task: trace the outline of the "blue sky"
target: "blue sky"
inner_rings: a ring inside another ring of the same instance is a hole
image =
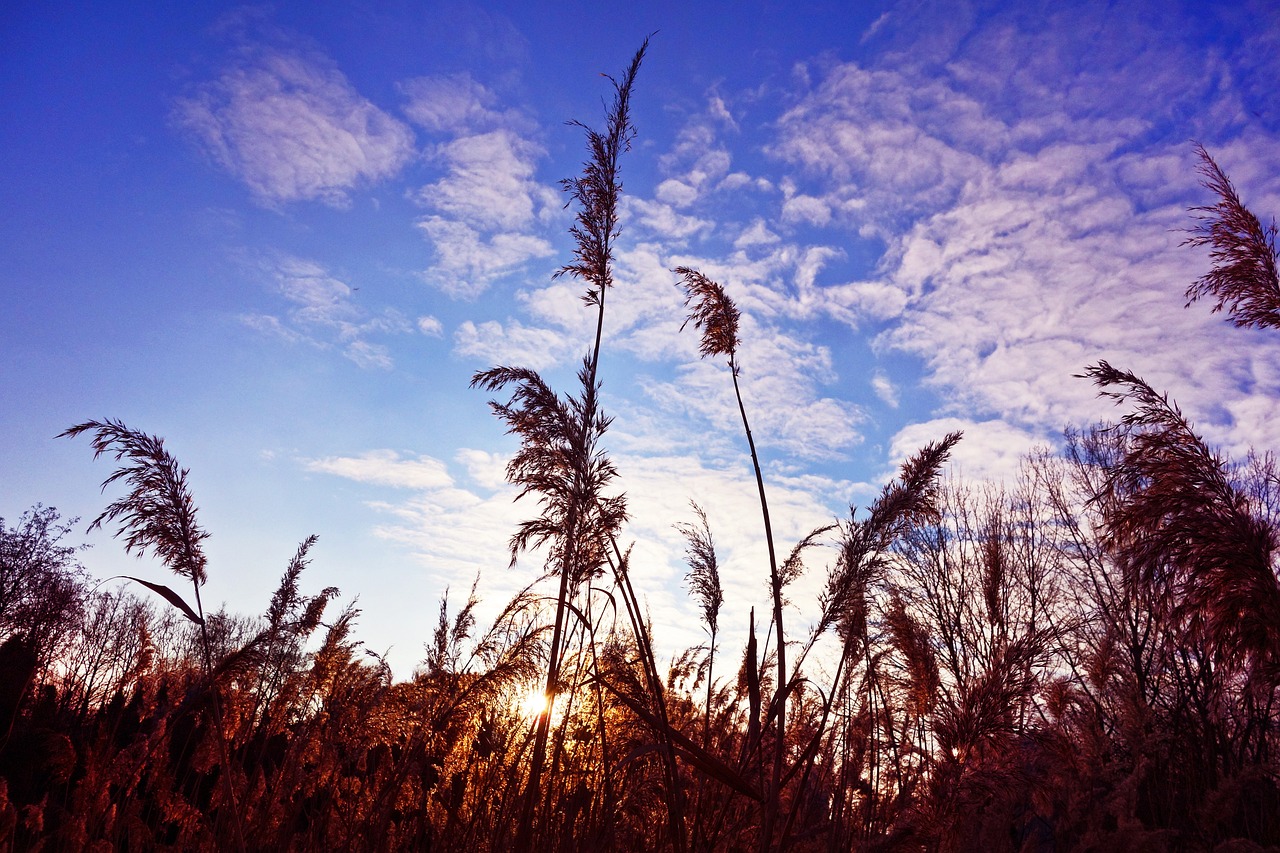
[[[358,635],[406,675],[419,657],[444,588],[462,597],[478,571],[487,613],[540,572],[536,554],[507,570],[506,539],[531,507],[514,503],[501,471],[514,446],[467,380],[495,363],[532,366],[566,390],[593,333],[575,282],[550,278],[571,250],[559,181],[578,172],[584,145],[570,118],[598,125],[609,84],[647,34],[656,32],[634,92],[635,147],[622,163],[626,203],[601,371],[607,406],[616,417],[608,442],[630,502],[638,584],[668,649],[700,641],[674,523],[690,521],[689,499],[705,506],[724,560],[727,627],[767,600],[767,572],[751,473],[724,364],[699,361],[670,268],[693,265],[723,284],[743,311],[742,384],[764,460],[779,547],[871,497],[905,454],[956,427],[966,431],[953,467],[965,478],[1012,477],[1022,452],[1112,412],[1075,373],[1104,357],[1170,392],[1210,440],[1233,453],[1280,446],[1280,359],[1268,334],[1233,329],[1201,304],[1184,310],[1182,290],[1208,267],[1204,254],[1181,246],[1190,206],[1211,201],[1196,180],[1192,139],[1205,145],[1264,219],[1280,209],[1280,14],[1264,3],[864,3],[544,4],[390,3],[77,7],[17,2],[0,15],[0,388],[0,516],[12,519],[38,501],[88,520],[107,503],[96,486],[111,470],[84,443],[52,439],[72,423],[110,416],[162,437],[187,468],[210,538],[207,600],[260,613],[299,540],[320,534],[306,584],[338,587],[364,611]],[[163,581],[163,567],[126,558],[106,536],[93,535],[83,561],[100,578],[124,571]],[[791,595],[802,621],[822,575],[817,571]]]

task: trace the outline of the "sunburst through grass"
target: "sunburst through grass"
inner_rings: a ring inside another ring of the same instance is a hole
[[[552,706],[551,697],[539,686],[531,689],[522,695],[517,697],[516,705],[517,709],[522,716],[530,720],[536,719],[548,713]]]

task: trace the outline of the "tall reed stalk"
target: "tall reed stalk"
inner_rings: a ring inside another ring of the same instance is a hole
[[[598,409],[598,371],[602,344],[606,293],[612,285],[613,246],[619,232],[618,207],[621,190],[618,158],[629,149],[635,132],[630,120],[630,92],[648,45],[647,38],[620,80],[609,78],[616,89],[603,133],[574,121],[586,134],[589,155],[581,175],[561,182],[579,209],[570,232],[576,242],[574,260],[556,273],[582,279],[588,286],[583,302],[596,307],[594,344],[579,373],[580,396],[563,401],[531,370],[501,367],[475,374],[471,385],[495,392],[512,383],[517,389],[510,404],[491,404],[495,411],[524,442],[521,450],[508,466],[508,479],[524,488],[521,494],[538,493],[545,512],[538,518],[523,523],[512,541],[512,556],[527,547],[548,543],[560,578],[546,680],[547,711],[538,716],[524,804],[516,836],[516,847],[526,850],[532,844],[553,706],[558,688],[567,607],[579,584],[598,573],[608,558],[608,548],[625,517],[625,501],[620,497],[605,498],[602,490],[617,472],[595,444],[610,422]]]
[[[122,479],[132,487],[128,494],[112,502],[91,524],[90,529],[100,528],[105,523],[121,522],[115,536],[124,538],[126,552],[141,556],[149,549],[176,574],[191,581],[196,605],[194,613],[170,587],[132,578],[162,595],[199,626],[205,671],[219,744],[221,764],[220,779],[232,818],[235,843],[240,851],[247,850],[240,813],[231,778],[233,771],[229,758],[228,742],[215,679],[210,640],[199,588],[206,582],[206,559],[201,544],[208,536],[196,519],[196,506],[187,483],[188,470],[181,468],[164,447],[162,439],[128,428],[120,421],[109,419],[102,421],[89,421],[70,427],[57,437],[73,437],[91,431],[95,459],[109,453],[118,461],[129,460],[103,481],[102,489]]]
[[[786,711],[788,687],[785,632],[783,622],[783,579],[778,566],[767,498],[757,451],[742,397],[739,381],[740,367],[735,356],[739,347],[738,329],[740,312],[721,286],[694,269],[680,266],[674,271],[684,279],[685,303],[691,310],[682,328],[691,322],[702,331],[700,354],[704,357],[722,355],[727,357],[738,407],[752,461],[761,509],[770,567],[770,584],[773,606],[773,619],[777,637],[777,687],[769,712],[776,717],[775,752],[762,832],[762,847],[767,848],[771,843],[780,792],[785,753]]]

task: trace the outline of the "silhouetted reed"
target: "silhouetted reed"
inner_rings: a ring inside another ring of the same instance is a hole
[[[1187,306],[1204,297],[1215,298],[1214,313],[1225,310],[1237,327],[1280,328],[1280,282],[1277,271],[1276,223],[1263,226],[1256,216],[1241,202],[1231,181],[1204,148],[1197,144],[1195,150],[1199,159],[1203,185],[1218,196],[1218,202],[1211,206],[1195,207],[1199,221],[1186,243],[1195,246],[1209,246],[1213,265],[1210,271],[1186,289]]]

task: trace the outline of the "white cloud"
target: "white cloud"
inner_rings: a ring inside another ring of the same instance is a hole
[[[882,281],[866,281],[825,287],[822,292],[827,302],[825,307],[831,316],[856,329],[863,320],[885,320],[895,318],[901,315],[909,302],[911,295],[904,287]]]
[[[355,310],[349,301],[352,291],[347,284],[331,276],[326,268],[315,262],[291,256],[280,256],[271,265],[271,272],[279,287],[281,294],[298,305],[304,318],[312,321],[332,324],[351,316]]]
[[[403,111],[411,121],[434,133],[462,133],[481,127],[491,126],[516,119],[515,113],[498,111],[493,108],[497,100],[493,92],[466,73],[444,76],[430,76],[411,79],[400,84],[400,88],[409,100]]]
[[[894,253],[903,260],[898,286],[914,294],[897,327],[884,334],[884,342],[924,357],[934,384],[953,389],[955,403],[976,412],[993,412],[1017,424],[1060,427],[1098,413],[1091,387],[1071,376],[1101,357],[1151,373],[1147,378],[1165,387],[1179,374],[1204,372],[1204,365],[1219,362],[1222,354],[1199,317],[1182,309],[1178,289],[1168,284],[1186,277],[1171,228],[1178,211],[1139,214],[1105,179],[1112,167],[1099,151],[1082,177],[1082,155],[1050,146],[1042,158],[1015,157],[1010,165],[973,184],[959,205],[927,219],[902,238]],[[1172,334],[1185,354],[1195,353],[1198,366],[1160,367]]]
[[[865,69],[849,63],[831,69],[816,87],[780,118],[778,141],[767,149],[774,156],[829,184],[829,191],[813,198],[829,211],[889,221],[952,200],[963,187],[968,174],[981,163],[985,150],[1004,133],[1000,124],[987,117],[982,105],[958,91],[934,80],[912,79],[898,71]],[[814,201],[803,201],[791,206],[791,218],[823,217]]]
[[[720,98],[713,98],[707,111],[696,114],[682,127],[673,148],[659,158],[659,164],[664,173],[672,177],[667,180],[677,182],[680,186],[671,185],[665,192],[669,194],[676,191],[680,196],[680,206],[686,206],[720,182],[729,174],[731,159],[729,152],[717,138],[717,126],[723,125],[727,112]],[[690,196],[690,190],[698,195]],[[664,199],[676,203],[675,199]]]
[[[772,187],[766,180],[765,185],[761,185],[746,172],[738,171],[724,176],[717,185],[717,189],[721,190],[730,191],[754,185],[761,190],[766,191]]]
[[[752,429],[761,445],[796,458],[808,460],[837,457],[863,440],[857,426],[866,418],[859,405],[822,394],[823,386],[836,380],[829,348],[800,340],[775,328],[756,324],[750,315],[744,315],[741,330],[739,383]],[[680,367],[674,380],[644,382],[646,392],[660,407],[710,421],[721,434],[734,435],[742,428],[729,370],[722,360],[694,360]],[[690,359],[696,359],[696,332],[687,330]]]
[[[513,131],[503,129],[481,134],[461,137],[441,146],[435,155],[447,165],[447,176],[417,191],[416,199],[445,216],[453,217],[479,228],[512,230],[526,226],[534,219],[536,207],[547,203],[548,197],[532,179],[535,160],[543,152],[535,145],[517,136]]]
[[[418,318],[416,325],[421,333],[430,337],[443,337],[443,325],[439,319],[430,315],[425,315]]]
[[[807,223],[819,226],[827,225],[831,221],[832,215],[832,210],[828,201],[811,195],[797,194],[786,198],[783,203],[782,210],[782,221],[790,223]]]
[[[537,161],[546,153],[528,137],[532,124],[515,111],[498,112],[492,106],[496,99],[490,91],[467,77],[421,78],[404,86],[412,101],[407,109],[414,120],[434,130],[452,133],[454,138],[435,147],[431,159],[443,166],[444,175],[413,193],[412,198],[430,212],[416,223],[435,250],[434,262],[424,273],[424,279],[454,298],[474,298],[485,291],[493,281],[516,271],[529,261],[552,254],[551,244],[539,234],[547,223],[561,219],[562,194],[535,179]]]
[[[1047,443],[1044,437],[999,420],[978,421],[957,417],[943,417],[908,425],[894,435],[889,448],[889,460],[895,468],[928,444],[938,442],[948,433],[960,431],[964,436],[951,452],[949,468],[963,480],[974,481],[983,480],[1013,482],[1027,453]]]
[[[750,225],[743,229],[734,241],[734,247],[740,249],[756,246],[768,245],[780,242],[780,238],[767,227],[763,219],[757,218]]]
[[[655,195],[658,200],[678,208],[687,206],[697,199],[697,189],[677,179],[672,178],[665,180],[659,184],[655,191]]]
[[[510,556],[506,544],[531,503],[513,501],[515,491],[500,480],[478,473],[499,463],[498,459],[482,451],[460,450],[457,457],[483,490],[479,491],[459,486],[445,463],[435,457],[405,455],[389,450],[373,450],[353,456],[342,456],[306,461],[306,469],[372,485],[414,491],[408,499],[372,499],[368,505],[388,518],[373,531],[378,537],[408,547],[436,588],[469,589],[479,571],[478,593],[480,600],[477,616],[481,623],[492,618],[513,593],[538,577],[536,554],[523,560],[521,570],[506,571]]]
[[[462,448],[455,454],[455,458],[466,470],[469,477],[481,487],[494,491],[500,490],[506,487],[506,468],[509,460],[500,454],[469,448]]]
[[[484,292],[494,279],[515,271],[531,260],[551,256],[554,251],[547,240],[529,234],[505,232],[486,235],[466,223],[437,216],[426,216],[416,224],[433,243],[437,262],[424,272],[424,277],[445,293],[456,298],[473,298]]]
[[[199,86],[192,95],[177,101],[175,120],[217,164],[243,181],[259,201],[270,206],[302,200],[319,200],[337,207],[348,205],[351,189],[393,176],[412,155],[413,137],[408,128],[361,96],[327,59],[282,52],[258,51],[250,61],[229,68],[216,80]]]
[[[304,336],[286,327],[278,317],[264,314],[246,314],[239,318],[244,325],[260,333],[278,338],[291,344],[304,340]]]
[[[706,219],[684,214],[678,212],[675,205],[638,198],[624,197],[622,209],[633,216],[635,224],[647,229],[651,235],[671,243],[684,244],[690,239],[710,231],[714,227],[714,223]]]
[[[453,480],[442,461],[426,455],[405,458],[393,450],[381,449],[368,451],[357,456],[329,457],[305,461],[304,466],[309,471],[330,474],[363,483],[398,488],[424,490],[453,486]]]
[[[496,321],[488,321],[477,324],[466,320],[455,330],[454,347],[456,353],[479,360],[487,365],[507,365],[527,367],[536,370],[544,370],[562,363],[574,350],[575,344],[561,332],[544,328],[528,327],[513,319],[505,325]]]
[[[364,340],[356,340],[348,344],[344,350],[344,355],[360,367],[367,369],[374,368],[388,370],[394,366],[386,346],[378,344],[374,344]]]
[[[883,371],[877,371],[872,375],[871,385],[877,397],[895,410],[899,405],[898,389]]]
[[[260,262],[259,271],[273,282],[279,294],[292,305],[283,317],[264,314],[251,314],[240,318],[245,325],[259,332],[277,337],[289,343],[306,342],[323,349],[339,344],[344,355],[358,366],[365,369],[391,369],[394,362],[386,345],[369,340],[371,336],[408,333],[412,328],[407,319],[391,308],[376,315],[352,301],[353,289],[319,263],[290,255],[278,254]]]
[[[860,43],[864,43],[876,35],[891,17],[891,12],[884,12],[874,21],[869,25],[860,38]]]

